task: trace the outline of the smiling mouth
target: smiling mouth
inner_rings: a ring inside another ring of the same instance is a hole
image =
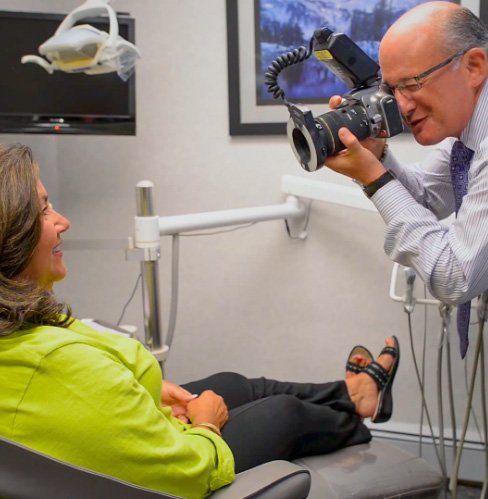
[[[408,126],[412,129],[416,128],[417,126],[425,120],[425,118],[419,118],[421,119],[409,120],[407,122]]]
[[[61,247],[62,243],[57,244],[52,250],[52,254],[57,255],[62,254],[62,252]]]

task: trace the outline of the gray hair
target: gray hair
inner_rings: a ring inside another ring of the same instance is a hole
[[[450,53],[455,52],[464,52],[475,47],[479,47],[484,49],[488,54],[488,28],[472,11],[465,7],[461,7],[450,12],[443,27],[443,41],[446,46],[446,52]]]

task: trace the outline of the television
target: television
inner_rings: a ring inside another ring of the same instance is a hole
[[[125,83],[116,72],[98,75],[87,75],[83,73],[67,73],[58,70],[51,74],[37,64],[19,62],[22,56],[28,54],[39,55],[38,47],[55,33],[65,14],[53,14],[34,12],[0,11],[0,133],[120,135],[136,135],[135,73]],[[132,43],[135,39],[135,20],[126,13],[117,15],[120,36]],[[109,32],[108,18],[99,17],[82,19],[80,24],[90,24],[96,28]]]

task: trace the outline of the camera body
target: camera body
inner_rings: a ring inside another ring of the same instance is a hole
[[[346,127],[360,140],[372,137],[391,137],[403,131],[402,117],[394,97],[383,88],[379,75],[379,66],[349,38],[341,33],[334,33],[326,27],[314,32],[314,55],[323,62],[353,90],[345,94],[340,107],[314,118],[311,110],[300,104],[288,104],[290,115],[287,127],[289,142],[298,161],[305,170],[312,172],[323,166],[327,156],[336,154],[345,148],[338,136],[339,128]]]

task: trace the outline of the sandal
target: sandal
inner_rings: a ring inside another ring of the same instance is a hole
[[[391,355],[394,360],[390,370],[387,371],[378,363],[374,360],[361,370],[370,376],[375,382],[379,388],[378,403],[374,414],[371,418],[371,422],[376,423],[382,423],[388,421],[391,417],[393,409],[392,388],[393,383],[398,367],[400,357],[399,344],[396,336],[392,336],[395,342],[395,347],[386,346],[382,350],[379,355],[386,354]]]
[[[357,355],[359,355],[368,360],[368,364],[374,360],[372,355],[370,351],[365,347],[361,345],[355,345],[352,349],[348,357],[345,368],[346,372],[350,372],[356,374],[363,372],[364,368],[358,364],[352,361],[352,358]]]

